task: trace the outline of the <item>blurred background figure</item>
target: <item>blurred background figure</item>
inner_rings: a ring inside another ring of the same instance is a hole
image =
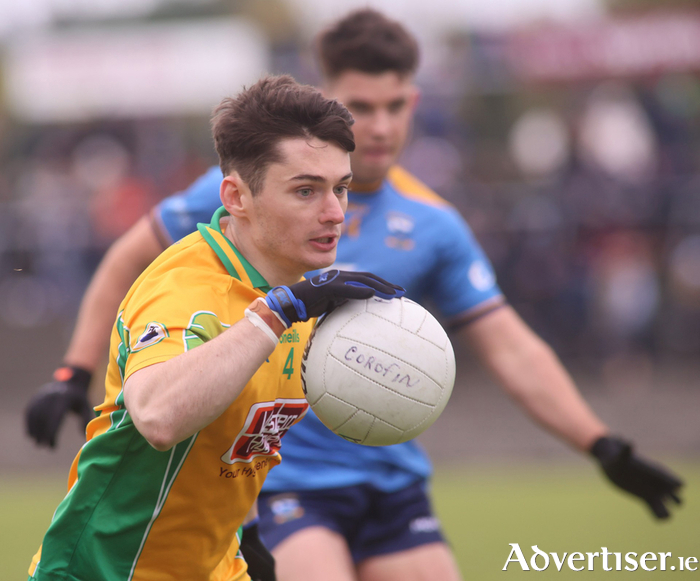
[[[514,307],[568,364],[593,407],[651,453],[698,460],[700,435],[692,428],[700,394],[697,388],[700,331],[700,13],[692,2],[611,0],[511,0],[499,3],[378,0],[369,3],[404,22],[417,33],[425,55],[416,79],[422,91],[411,142],[400,163],[462,211],[494,265],[500,285]],[[186,186],[215,161],[207,120],[214,104],[267,71],[292,73],[300,82],[318,83],[318,73],[309,51],[310,38],[327,22],[366,2],[305,0],[125,0],[99,3],[33,1],[0,4],[0,367],[4,371],[0,411],[0,438],[13,444],[0,450],[2,473],[27,474],[39,467],[62,474],[83,439],[76,427],[62,430],[63,447],[54,454],[35,448],[23,433],[21,414],[27,399],[60,362],[84,287],[107,246],[160,199]],[[565,449],[494,403],[479,371],[463,364],[460,379],[470,389],[456,390],[454,403],[423,441],[436,461],[572,458]]]

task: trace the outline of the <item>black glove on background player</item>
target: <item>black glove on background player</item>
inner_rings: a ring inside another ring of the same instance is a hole
[[[663,520],[671,515],[666,505],[672,500],[678,504],[682,503],[678,493],[684,483],[664,467],[650,462],[634,454],[633,448],[631,444],[617,437],[600,437],[592,446],[590,452],[597,459],[606,475],[615,485],[628,492],[637,496],[646,502],[656,517]]]
[[[392,284],[371,273],[341,271],[333,269],[322,273],[309,279],[289,286],[279,286],[272,289],[266,296],[267,305],[280,316],[288,327],[294,322],[307,320],[313,317],[318,317],[349,299],[366,299],[376,296],[386,299],[399,298],[405,294],[405,290],[401,287]]]
[[[262,542],[260,538],[257,523],[243,527],[242,540],[241,539],[240,549],[248,566],[248,573],[253,581],[276,581],[275,566],[275,561],[272,555]]]
[[[66,366],[58,369],[54,373],[54,381],[44,384],[33,397],[30,401],[25,411],[26,428],[29,435],[40,445],[55,447],[56,436],[62,422],[68,412],[74,412],[81,418],[83,429],[95,415],[87,395],[92,373],[77,367]]]

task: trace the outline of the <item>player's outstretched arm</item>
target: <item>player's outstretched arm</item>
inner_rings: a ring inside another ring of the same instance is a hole
[[[481,361],[496,379],[498,384],[510,395],[537,421],[547,429],[581,451],[587,451],[599,437],[609,434],[609,429],[593,412],[577,390],[571,378],[549,345],[533,332],[508,304],[465,326],[461,332]]]
[[[154,364],[134,372],[126,381],[124,387],[125,404],[138,430],[155,449],[164,451],[207,426],[222,414],[235,400],[256,371],[279,344],[279,338],[292,323],[320,316],[338,304],[347,300],[370,298],[376,294],[386,298],[399,297],[404,293],[402,289],[368,273],[347,273],[340,271],[331,271],[289,286],[279,286],[272,289],[265,298],[256,299],[246,310],[244,318],[210,341],[163,363]]]
[[[74,330],[64,360],[66,364],[82,368],[92,372],[104,356],[108,345],[111,330],[120,304],[131,286],[144,269],[163,251],[163,247],[154,230],[150,217],[144,216],[128,231],[112,244],[102,260],[91,281],[82,300]]]
[[[85,424],[94,416],[87,394],[92,374],[106,352],[111,329],[120,303],[137,277],[163,249],[155,233],[148,217],[144,217],[111,246],[99,266],[82,300],[76,323],[63,364],[54,374],[54,380],[41,387],[26,407],[26,431],[38,444],[54,447],[57,433],[66,414],[70,412],[78,414]]]
[[[528,327],[510,306],[506,305],[465,327],[462,332],[481,360],[496,378],[498,383],[541,425],[582,452],[591,453],[600,463],[604,471],[613,483],[647,502],[656,516],[662,518],[669,516],[665,505],[670,498],[678,501],[677,493],[682,483],[664,468],[652,464],[633,454],[627,443],[609,436],[609,429],[594,413],[579,393],[572,379],[551,348]]]

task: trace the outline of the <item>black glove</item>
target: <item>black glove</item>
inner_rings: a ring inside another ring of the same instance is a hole
[[[243,527],[242,540],[241,539],[240,549],[248,566],[248,573],[253,581],[276,581],[275,568],[275,561],[272,555],[262,542],[260,538],[257,523]]]
[[[349,299],[367,299],[375,295],[385,299],[399,298],[405,294],[405,290],[401,287],[392,284],[370,273],[342,271],[334,269],[292,285],[275,287],[265,296],[268,307],[279,315],[288,327],[294,322],[305,321],[313,317],[318,317]]]
[[[657,465],[635,455],[631,444],[619,438],[613,437],[600,437],[592,446],[590,452],[597,459],[608,478],[616,485],[626,491],[639,497],[646,502],[657,518],[662,519],[668,518],[670,514],[666,504],[671,500],[680,505],[681,500],[677,494],[684,483],[663,466]]]
[[[57,369],[54,373],[54,381],[43,385],[30,401],[25,411],[26,428],[29,435],[40,445],[55,447],[56,436],[59,428],[67,412],[71,411],[79,415],[82,420],[81,426],[84,428],[90,420],[94,418],[95,414],[88,400],[87,393],[91,378],[91,372],[77,367],[68,366]]]

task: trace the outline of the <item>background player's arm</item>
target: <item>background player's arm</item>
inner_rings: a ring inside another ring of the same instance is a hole
[[[79,367],[93,373],[106,352],[111,330],[120,304],[130,287],[143,270],[162,252],[163,246],[155,232],[150,217],[144,216],[112,245],[104,257],[90,283],[82,300],[74,330],[64,360],[65,365]]]
[[[663,466],[649,461],[635,453],[631,443],[617,437],[611,437],[607,428],[584,401],[567,372],[551,348],[524,323],[511,307],[506,305],[476,320],[461,331],[489,370],[493,373],[502,387],[537,421],[547,429],[579,449],[594,456],[610,481],[623,490],[644,500],[657,518],[670,517],[669,504],[682,502],[678,494],[683,484],[682,480]]]
[[[124,394],[126,407],[137,429],[156,450],[165,451],[208,425],[221,415],[234,401],[257,370],[271,354],[276,346],[262,330],[256,327],[247,319],[242,319],[217,337],[198,347],[162,363],[158,363],[136,371],[125,381]]]
[[[482,362],[495,377],[500,385],[540,424],[578,449],[587,452],[598,438],[608,434],[608,428],[598,419],[577,390],[571,378],[551,348],[530,329],[510,306],[505,305],[467,325],[460,332],[474,350]]]
[[[74,331],[62,367],[56,370],[52,381],[45,384],[35,393],[25,409],[25,424],[28,434],[40,445],[55,446],[57,434],[65,416],[70,412],[76,413],[82,420],[81,429],[95,416],[87,394],[90,384],[91,376],[106,352],[110,334],[120,303],[137,277],[163,249],[149,218],[144,217],[112,245],[97,270],[82,301]]]

